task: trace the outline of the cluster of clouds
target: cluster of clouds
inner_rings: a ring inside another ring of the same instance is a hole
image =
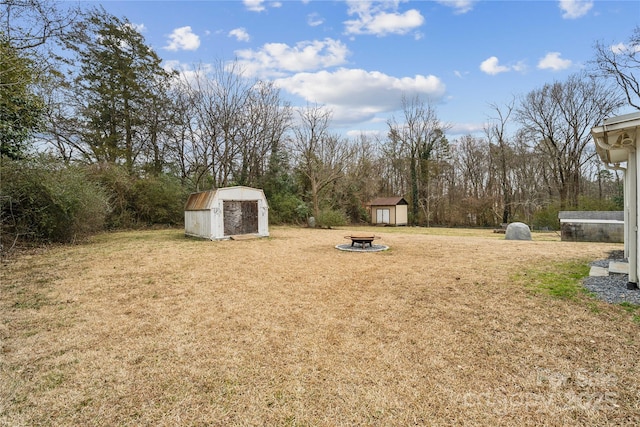
[[[421,74],[404,77],[396,77],[380,72],[348,67],[351,52],[344,42],[329,37],[322,40],[301,41],[293,45],[282,43],[267,43],[258,48],[235,50],[236,61],[247,75],[273,80],[283,89],[302,98],[308,102],[323,104],[334,110],[334,120],[352,122],[374,120],[378,114],[398,110],[402,96],[418,96],[437,102],[446,97],[446,86],[438,76]],[[418,40],[424,36],[421,30],[426,20],[418,9],[400,10],[401,0],[374,1],[368,0],[345,0],[348,18],[344,22],[344,35],[350,38],[362,35],[381,37],[392,35],[409,35]],[[200,38],[189,25],[175,29],[169,36],[165,49],[170,51],[197,50],[201,43]],[[527,68],[524,59],[504,64],[494,55],[479,63],[479,70],[491,76],[511,72],[525,72]],[[558,5],[564,19],[576,19],[588,13],[593,6],[593,0],[559,0]],[[561,57],[561,52],[550,52],[538,60],[536,67],[541,70],[561,71],[573,67],[572,61]],[[261,0],[242,0],[247,11],[258,13],[283,6],[280,2]],[[441,4],[450,7],[455,14],[465,14],[473,9],[478,0],[437,0]],[[250,42],[251,36],[246,28],[239,27],[227,32],[227,36],[239,42]],[[307,25],[316,26],[323,24],[323,18],[316,14],[308,14]],[[455,71],[456,75],[462,77],[463,73]],[[181,64],[180,68],[184,73],[186,68]]]
[[[499,59],[495,56],[492,56],[481,62],[479,67],[481,71],[487,74],[492,75],[513,71],[520,72],[525,72],[527,68],[525,61],[522,60],[510,65],[503,65],[499,63]],[[541,70],[562,71],[570,68],[573,66],[573,62],[567,59],[563,59],[560,52],[548,52],[545,56],[539,59],[536,67]]]

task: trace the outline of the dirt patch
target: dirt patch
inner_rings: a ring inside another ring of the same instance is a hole
[[[267,239],[215,242],[185,238],[180,230],[168,230],[106,234],[85,245],[63,247],[18,258],[1,266],[0,425],[245,425],[518,425],[632,425],[640,423],[638,364],[640,327],[624,309],[585,297],[565,301],[533,292],[513,277],[537,266],[548,268],[558,262],[599,260],[622,245],[561,242],[555,234],[533,234],[533,241],[508,241],[490,230],[374,229],[390,250],[366,255],[335,250],[348,230],[317,230],[275,227]]]

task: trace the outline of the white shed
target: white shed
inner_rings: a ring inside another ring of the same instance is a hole
[[[185,235],[213,240],[226,239],[238,235],[255,235],[261,237],[269,237],[268,224],[268,205],[263,190],[241,186],[236,186],[190,194],[185,206]]]

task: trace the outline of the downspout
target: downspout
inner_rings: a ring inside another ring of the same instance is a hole
[[[637,205],[637,187],[638,189],[637,159],[635,150],[629,150],[629,158],[627,164],[627,172],[629,176],[629,188],[628,192],[629,198],[629,254],[628,258],[629,262],[629,277],[627,289],[637,289],[638,278],[637,277],[638,253],[638,228]]]

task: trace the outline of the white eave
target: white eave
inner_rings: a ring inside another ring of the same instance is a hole
[[[592,128],[591,133],[596,144],[596,151],[603,162],[609,165],[617,165],[627,161],[630,150],[635,149],[636,139],[638,136],[640,124],[640,112],[636,112],[607,119],[604,120],[603,125]]]

